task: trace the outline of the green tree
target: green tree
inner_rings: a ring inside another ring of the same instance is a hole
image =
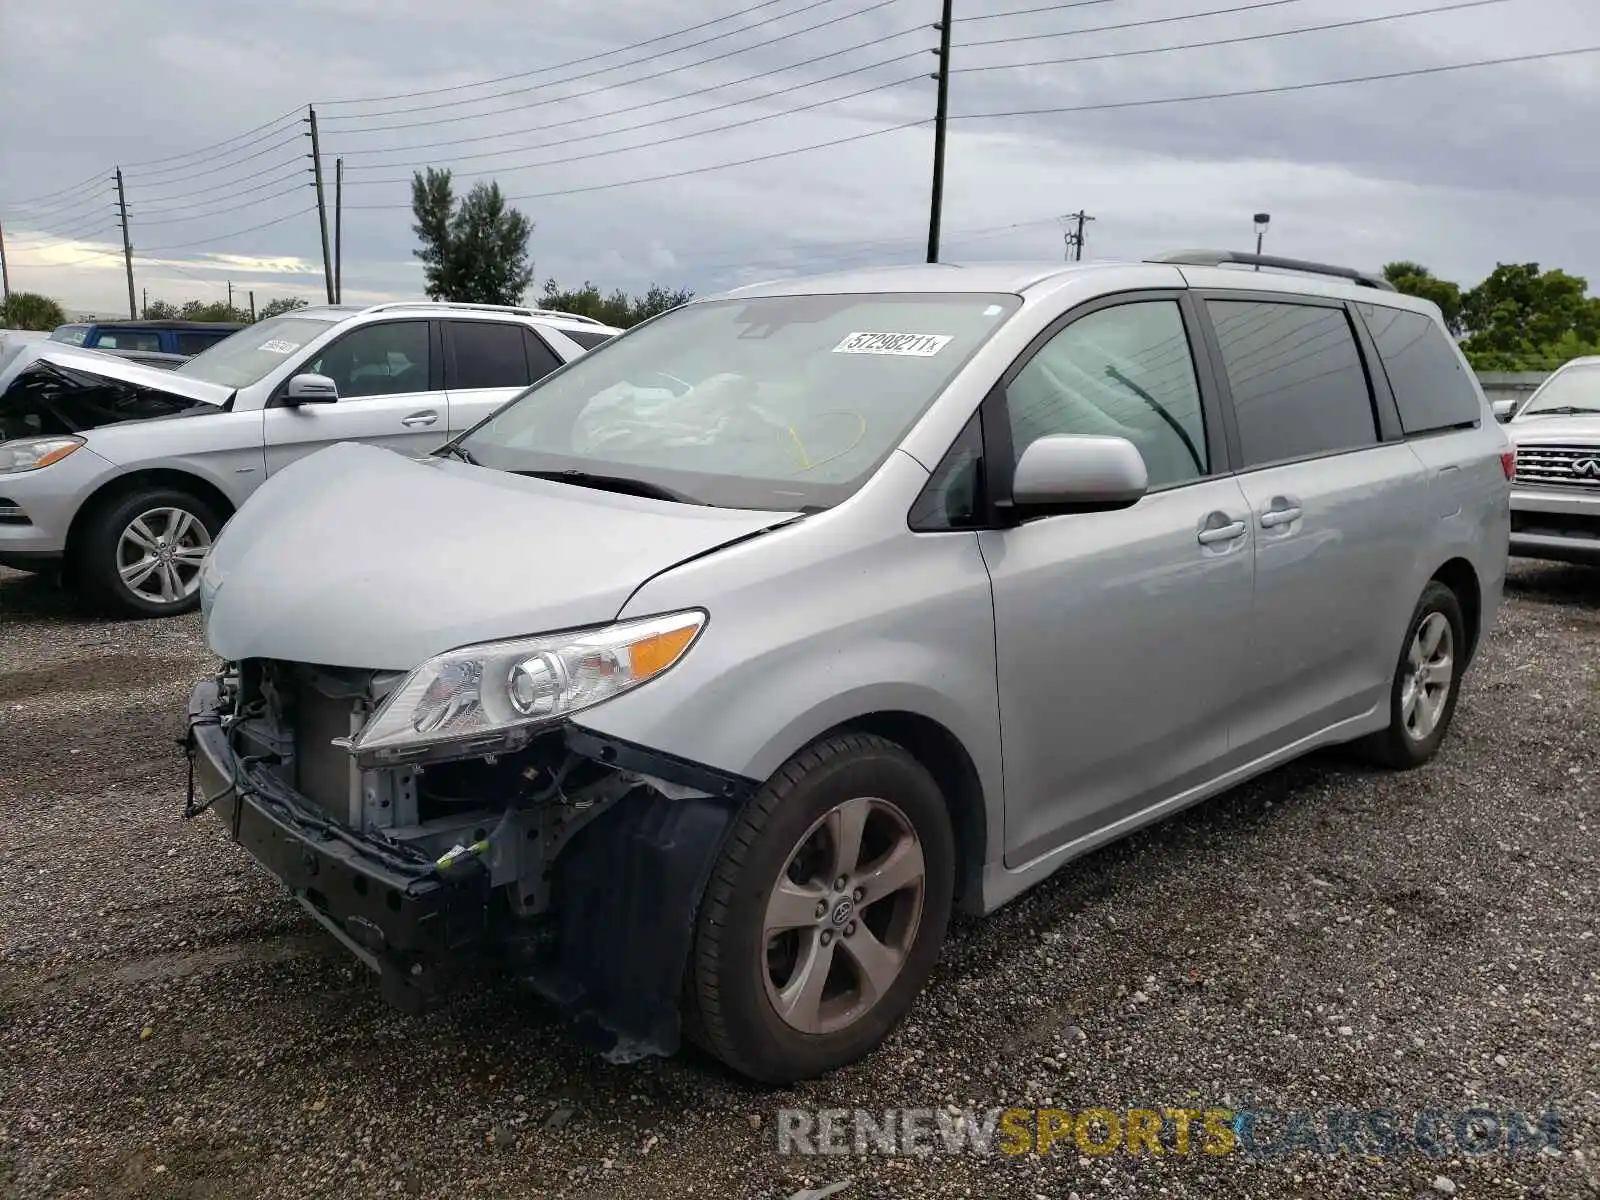
[[[498,304],[519,304],[533,277],[527,246],[534,226],[522,213],[508,206],[496,182],[478,182],[458,206],[454,198],[450,171],[431,168],[414,174],[412,186],[413,229],[422,244],[414,253],[423,263],[429,299]]]
[[[264,320],[288,312],[307,307],[309,302],[296,297],[283,297],[270,301],[259,310],[259,319]]]
[[[1387,264],[1383,269],[1383,275],[1399,292],[1432,301],[1440,308],[1444,321],[1452,333],[1458,336],[1462,333],[1461,319],[1463,298],[1459,284],[1435,277],[1428,268],[1418,263],[1403,260]]]
[[[1470,352],[1539,361],[1557,357],[1559,346],[1585,345],[1600,329],[1600,315],[1587,295],[1587,280],[1556,269],[1541,272],[1538,263],[1501,264],[1487,278],[1463,295],[1462,318],[1469,335],[1464,347]]]
[[[248,312],[230,306],[225,302],[204,302],[197,300],[192,300],[183,304],[178,310],[177,318],[188,321],[212,322],[249,323],[250,319]]]
[[[6,328],[35,331],[49,331],[68,321],[65,311],[58,302],[41,294],[20,291],[11,293],[9,299],[0,305],[0,328]]]
[[[587,281],[578,290],[564,290],[553,277],[543,284],[540,299],[540,306],[594,318],[617,328],[626,328],[691,300],[695,293],[685,289],[672,290],[653,284],[643,296],[630,296],[620,288],[604,296],[593,282]]]
[[[149,303],[145,306],[143,315],[145,319],[156,320],[172,320],[179,319],[180,315],[179,307],[165,300],[158,299]]]

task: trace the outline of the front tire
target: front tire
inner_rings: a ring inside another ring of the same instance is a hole
[[[1382,765],[1402,771],[1420,766],[1433,759],[1451,723],[1459,695],[1467,648],[1463,615],[1454,591],[1434,580],[1426,587],[1409,623],[1391,686],[1390,725],[1361,743],[1369,758]]]
[[[902,748],[877,736],[850,734],[828,738],[794,757],[755,795],[735,825],[713,871],[700,914],[687,982],[690,1036],[731,1068],[760,1083],[783,1084],[820,1075],[867,1055],[901,1022],[935,966],[949,921],[956,872],[953,833],[944,797],[929,772]]]
[[[122,614],[151,617],[170,616],[192,611],[199,604],[199,576],[201,565],[224,521],[211,504],[182,489],[164,488],[136,492],[115,500],[91,517],[73,560],[75,578],[98,604]]]

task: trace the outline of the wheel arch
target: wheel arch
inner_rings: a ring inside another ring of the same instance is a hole
[[[85,531],[96,516],[108,506],[136,492],[161,488],[170,488],[189,492],[213,507],[224,522],[230,519],[236,510],[234,503],[221,489],[198,474],[174,468],[147,468],[129,472],[106,481],[84,500],[70,522],[64,552],[69,563],[76,555]]]
[[[1465,662],[1470,663],[1474,658],[1482,637],[1482,588],[1477,571],[1466,558],[1457,556],[1446,561],[1430,576],[1430,582],[1440,582],[1454,593],[1461,608],[1467,643],[1464,656]]]
[[[946,726],[926,715],[904,710],[886,710],[864,714],[842,721],[820,734],[815,742],[846,733],[874,734],[900,746],[928,770],[939,787],[950,814],[956,852],[956,905],[962,912],[975,913],[982,910],[982,870],[987,857],[988,815],[981,775],[965,746]]]

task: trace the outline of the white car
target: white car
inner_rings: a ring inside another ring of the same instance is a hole
[[[199,567],[222,526],[261,482],[300,457],[333,443],[359,441],[422,454],[480,421],[520,391],[619,332],[592,319],[536,309],[453,303],[399,302],[364,308],[333,306],[299,309],[247,327],[169,371],[87,350],[48,344],[26,346],[0,369],[0,565],[27,570],[63,569],[66,577],[104,603],[131,614],[164,615],[191,610],[198,602]]]

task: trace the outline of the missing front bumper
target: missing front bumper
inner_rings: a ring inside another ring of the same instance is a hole
[[[552,932],[522,976],[616,1062],[677,1051],[680,1039],[678,1005],[701,898],[732,819],[756,785],[753,781],[568,727],[566,753],[610,768],[634,781],[623,796],[577,831],[549,863]],[[259,762],[237,754],[224,725],[219,686],[207,681],[191,694],[186,744],[191,770],[189,810],[210,808],[240,845],[285,886],[320,924],[378,974],[384,999],[408,1014],[428,1011],[490,962],[506,963],[503,953],[522,929],[480,863],[470,859],[442,873],[429,861],[401,862],[398,851],[330,822]]]

